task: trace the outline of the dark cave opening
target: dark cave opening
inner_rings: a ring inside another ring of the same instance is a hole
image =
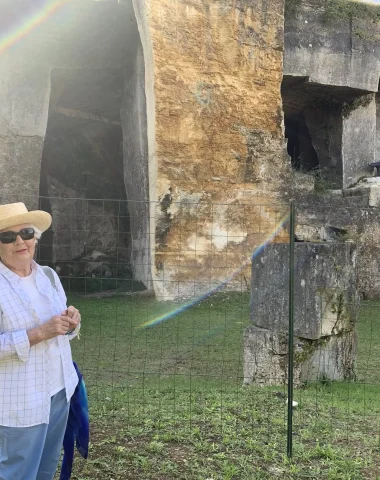
[[[285,124],[285,137],[287,140],[287,150],[291,160],[292,166],[297,170],[304,172],[309,172],[318,169],[319,165],[318,157],[313,145],[312,140],[303,115],[301,114],[288,118],[286,115],[284,120]]]

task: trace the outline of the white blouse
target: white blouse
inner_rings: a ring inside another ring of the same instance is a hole
[[[48,297],[40,293],[37,288],[36,281],[36,271],[32,270],[31,274],[26,277],[22,277],[20,285],[26,295],[31,302],[33,307],[42,323],[44,323],[51,319],[54,315],[52,311],[51,304]],[[65,388],[60,350],[57,337],[48,340],[49,345],[47,363],[48,361],[48,372],[47,379],[49,382],[50,396],[54,395],[64,388]]]
[[[0,425],[14,427],[26,427],[49,422],[50,402],[52,391],[52,384],[51,380],[52,367],[50,359],[51,349],[51,341],[43,341],[31,347],[26,331],[41,325],[44,321],[33,306],[33,302],[23,288],[23,279],[13,272],[0,262]],[[53,271],[57,291],[52,285],[40,266],[32,261],[32,270],[38,292],[48,299],[48,308],[52,316],[61,314],[67,307],[66,303],[67,299],[57,274]],[[79,333],[79,327],[70,335],[56,337],[62,368],[63,378],[67,401],[69,401],[78,382],[78,377],[72,362],[71,349],[69,341]]]

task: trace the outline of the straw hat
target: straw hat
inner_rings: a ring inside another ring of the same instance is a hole
[[[24,203],[19,202],[10,204],[0,205],[0,230],[15,226],[16,225],[27,224],[31,224],[38,228],[42,232],[46,231],[50,227],[52,220],[51,216],[49,213],[42,211],[28,211]]]

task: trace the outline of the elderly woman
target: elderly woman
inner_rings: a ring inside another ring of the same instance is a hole
[[[59,459],[69,410],[69,401],[78,382],[78,376],[72,362],[70,340],[76,336],[80,327],[80,315],[78,310],[72,306],[67,307],[65,294],[59,278],[53,270],[47,273],[33,259],[37,242],[41,235],[51,224],[51,215],[42,211],[28,211],[23,203],[0,205],[0,480],[53,480]]]

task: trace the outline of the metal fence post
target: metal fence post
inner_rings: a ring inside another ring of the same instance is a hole
[[[294,356],[294,277],[295,230],[295,207],[293,199],[290,205],[289,254],[289,314],[288,337],[288,398],[287,421],[287,454],[288,458],[292,458],[293,442],[293,378]]]

